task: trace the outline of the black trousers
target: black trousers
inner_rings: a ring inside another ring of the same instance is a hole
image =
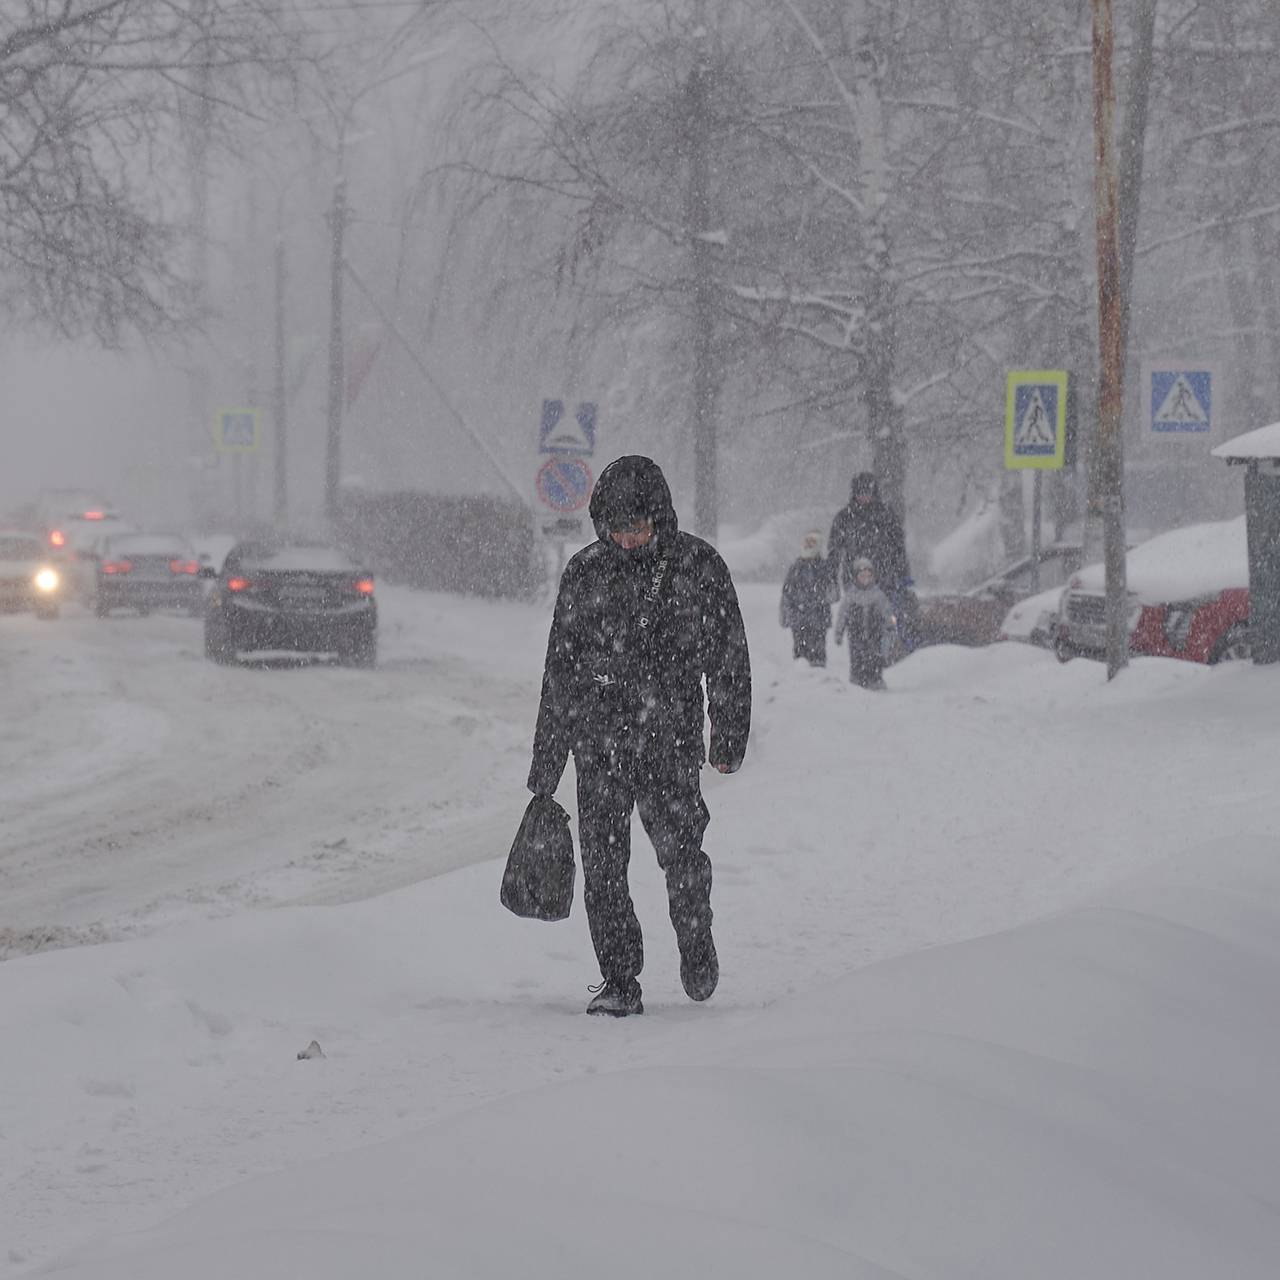
[[[813,666],[824,667],[826,663],[826,648],[827,628],[820,630],[815,626],[808,627],[798,626],[793,629],[793,656],[797,659],[804,658]]]
[[[849,646],[850,672],[850,681],[863,687],[869,687],[880,682],[885,664],[878,646],[862,645],[855,644],[850,636]]]
[[[629,761],[575,754],[579,821],[579,837],[584,883],[584,900],[594,948],[603,978],[623,982],[638,975],[643,967],[643,937],[629,889],[630,825],[632,810],[636,808],[666,877],[670,916],[682,954],[708,933],[712,918],[710,902],[712,866],[700,843],[710,817],[698,785],[700,765],[696,758]]]

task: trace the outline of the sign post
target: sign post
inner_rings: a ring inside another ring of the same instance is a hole
[[[584,523],[579,512],[588,505],[594,480],[589,461],[594,455],[597,423],[597,403],[580,401],[569,416],[564,400],[547,399],[542,402],[538,442],[539,464],[533,482],[540,509],[548,516],[540,522],[543,536],[557,543],[557,578],[564,564],[566,539],[582,537]]]
[[[1009,371],[1006,386],[1005,442],[1005,468],[1012,470],[1033,470],[1032,554],[1032,583],[1034,592],[1040,591],[1040,575],[1042,528],[1042,475],[1045,470],[1060,470],[1065,462],[1067,430],[1068,372],[1059,370]]]

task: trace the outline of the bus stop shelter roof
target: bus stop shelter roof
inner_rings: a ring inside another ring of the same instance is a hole
[[[1280,421],[1240,435],[1211,449],[1212,456],[1225,459],[1231,462],[1247,462],[1262,459],[1280,459]]]

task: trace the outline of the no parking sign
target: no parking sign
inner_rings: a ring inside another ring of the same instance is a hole
[[[540,501],[552,510],[558,512],[569,512],[581,510],[588,503],[593,483],[592,471],[582,458],[556,456],[543,463],[537,472],[535,486]]]

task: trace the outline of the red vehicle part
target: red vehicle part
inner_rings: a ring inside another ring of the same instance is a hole
[[[1201,663],[1214,663],[1221,660],[1230,644],[1233,630],[1238,634],[1249,624],[1249,593],[1247,588],[1230,588],[1207,600],[1144,607],[1130,641],[1130,652],[1145,655],[1171,657]]]

